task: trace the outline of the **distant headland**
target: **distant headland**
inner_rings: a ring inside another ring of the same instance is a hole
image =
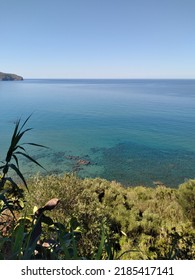
[[[15,74],[6,73],[0,72],[0,81],[18,81],[23,80],[23,77],[19,76]]]

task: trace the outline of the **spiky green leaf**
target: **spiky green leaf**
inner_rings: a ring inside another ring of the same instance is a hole
[[[33,162],[45,170],[46,170],[43,166],[30,156],[22,152],[17,152],[14,154],[19,154],[27,158],[31,161]]]
[[[25,148],[20,145],[16,145],[18,146],[15,146],[14,151],[17,151],[15,150],[20,149],[24,151],[25,152],[26,152]]]
[[[17,166],[19,170],[19,163],[17,158],[13,153],[13,157],[17,165]]]
[[[98,251],[95,257],[95,260],[100,260],[102,255],[103,250],[105,242],[105,232],[103,227],[102,225],[102,230],[101,239],[98,249]]]
[[[24,122],[21,127],[19,131],[19,134],[23,128],[28,121],[32,115],[32,113],[31,113]]]
[[[28,189],[26,181],[24,177],[20,171],[17,167],[18,166],[16,166],[13,164],[9,164],[9,167],[13,169],[17,174],[23,182],[26,188]]]
[[[34,143],[22,143],[22,145],[30,145],[40,147],[49,149],[49,147],[42,145]]]

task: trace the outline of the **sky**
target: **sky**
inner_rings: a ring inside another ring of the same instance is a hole
[[[26,78],[132,78],[195,78],[195,0],[16,0],[0,0],[0,71],[19,74]]]

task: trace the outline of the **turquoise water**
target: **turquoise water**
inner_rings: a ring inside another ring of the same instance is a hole
[[[75,171],[80,177],[100,177],[121,182],[126,185],[141,185],[154,186],[154,181],[160,181],[165,184],[174,187],[189,178],[195,178],[195,80],[26,80],[14,82],[0,82],[0,100],[1,104],[0,117],[0,129],[1,133],[0,144],[0,161],[5,157],[4,153],[9,144],[11,134],[14,127],[14,121],[21,117],[23,121],[29,114],[34,113],[27,124],[34,129],[27,134],[24,140],[47,145],[50,149],[29,149],[29,153],[42,164],[46,167],[48,173],[54,172],[59,173]],[[22,162],[21,168],[27,176],[39,170],[24,160]]]

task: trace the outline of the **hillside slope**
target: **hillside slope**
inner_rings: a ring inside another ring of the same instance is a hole
[[[6,73],[0,72],[0,80],[5,81],[21,80],[23,80],[23,77],[19,76],[15,74]]]

